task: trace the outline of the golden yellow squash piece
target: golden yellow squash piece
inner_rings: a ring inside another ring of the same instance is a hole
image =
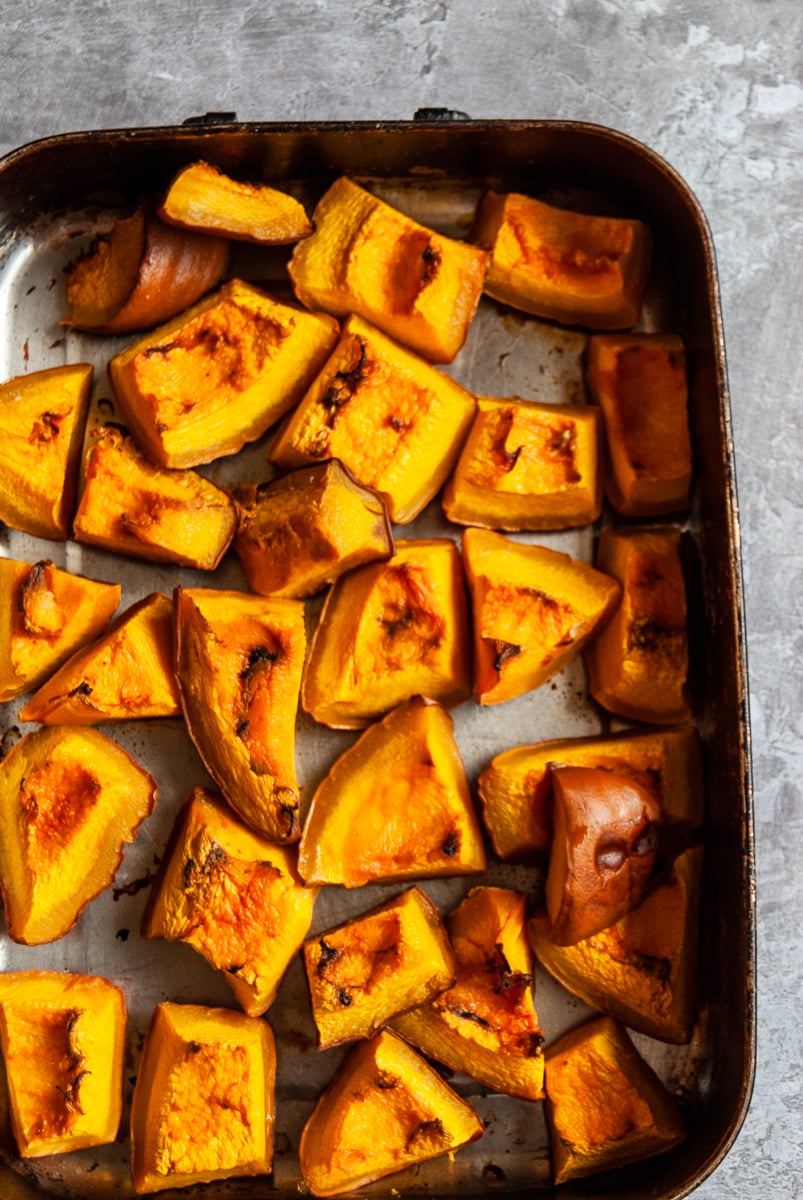
[[[489,257],[480,247],[441,235],[415,222],[345,176],[335,181],[318,203],[313,215],[314,233],[296,245],[288,268],[297,297],[311,309],[320,308],[341,318],[354,312],[433,362],[450,363],[461,349],[481,295]]]
[[[80,455],[94,369],[89,363],[51,368],[16,377],[0,384],[0,440],[4,462],[0,474],[0,520],[15,529],[46,539],[65,540],[69,537],[75,509]]]
[[[446,918],[447,931],[458,962],[456,983],[429,1004],[393,1018],[389,1026],[428,1056],[455,1071],[469,1075],[490,1089],[531,1100],[542,1099],[544,1067],[542,1047],[544,1041],[534,1006],[532,960],[525,925],[526,896],[503,888],[478,886]]]
[[[451,471],[476,411],[475,398],[458,383],[357,316],[347,318],[337,346],[297,408],[289,416],[270,451],[269,460],[282,469],[293,468],[331,457],[340,459],[361,482],[382,494],[394,523],[405,524],[413,520],[440,489]]]
[[[393,1016],[429,1001],[454,983],[457,964],[438,910],[425,892],[415,885],[375,909],[306,941],[303,952],[313,1014],[321,1050],[351,1040],[373,1036]]]
[[[82,645],[98,636],[107,625],[119,603],[121,594],[121,585],[101,582],[75,575],[55,567],[48,559],[33,564],[3,557],[0,561],[0,703],[37,687]]]
[[[132,436],[115,425],[99,426],[93,433],[86,459],[86,481],[74,523],[74,536],[77,541],[149,561],[170,563],[202,570],[214,570],[231,543],[236,527],[236,508],[228,493],[194,470],[173,471],[153,466],[142,454]]]
[[[621,591],[616,580],[585,563],[546,547],[516,542],[498,533],[470,527],[463,533],[462,546],[474,620],[474,692],[481,706],[502,702],[536,688],[567,667],[610,616]]]
[[[126,1015],[123,991],[101,977],[48,971],[27,970],[0,974],[0,1039],[9,1094],[12,1131],[22,1158],[64,1153],[115,1141],[122,1112],[122,1080]]]
[[[228,238],[270,245],[282,245],[294,242],[312,232],[312,226],[303,206],[291,195],[275,187],[236,180],[205,161],[196,161],[186,166],[175,176],[159,209],[159,215],[171,224],[221,235]]]
[[[192,946],[216,969],[222,971],[239,1004],[251,1016],[259,1016],[271,1006],[286,968],[308,933],[317,889],[302,885],[293,850],[272,844],[241,823],[217,793],[198,787],[190,793],[178,817],[142,920],[142,936],[184,942]]]
[[[187,729],[210,775],[241,818],[272,842],[293,842],[300,837],[299,810],[300,799],[295,767],[295,727],[305,647],[304,611],[301,601],[265,598],[232,591],[178,587],[174,593],[176,672]]]
[[[458,461],[443,493],[443,510],[448,519],[456,523],[509,531],[562,529],[591,523],[600,515],[602,500],[602,475],[599,463],[599,413],[593,406],[547,405],[519,399],[479,396],[477,415]]]
[[[143,1049],[132,1100],[131,1119],[131,1169],[135,1191],[144,1194],[231,1178],[269,1174],[272,1166],[276,1054],[273,1034],[267,1022],[229,1009],[163,1002],[155,1008]]]
[[[304,1184],[314,1196],[327,1197],[365,1187],[370,1182],[446,1153],[450,1153],[482,1136],[483,1123],[471,1107],[451,1089],[426,1061],[394,1034],[386,1030],[352,1050],[335,1079],[319,1101],[303,1129],[299,1145],[300,1168]]]
[[[386,562],[361,567],[336,581],[327,597],[305,669],[302,690],[302,706],[319,722],[337,728],[361,728],[415,695],[424,695],[449,707],[470,696],[470,652],[464,583],[459,554],[451,538],[398,540],[394,556]]]
[[[139,824],[152,812],[156,799],[155,781],[120,747],[95,729],[51,726],[23,737],[0,763],[0,881],[9,938],[32,946],[56,940],[70,930],[86,905],[111,883],[121,862],[125,845],[134,840]]]
[[[335,344],[340,329],[333,318],[280,302],[249,283],[235,279],[114,357],[109,364],[109,378],[125,420],[154,464],[174,468],[193,467],[236,452],[258,438],[299,400]]]
[[[674,1100],[646,1061],[642,1058],[619,1023],[603,1016],[572,1030],[546,1051],[546,1110],[552,1154],[553,1181],[558,1184],[644,1160],[678,1145],[685,1137],[685,1128]]]
[[[616,330],[631,327],[639,317],[650,264],[652,240],[649,228],[637,220],[591,215],[555,207],[540,200],[517,193],[503,194],[488,191],[479,204],[472,239],[492,254],[484,291],[496,299],[530,314],[566,324],[604,330]]]
[[[299,870],[306,882],[358,887],[370,882],[468,874],[483,871],[487,865],[482,836],[449,714],[437,703],[416,696],[367,729],[355,743],[340,756],[315,792],[299,846]]]

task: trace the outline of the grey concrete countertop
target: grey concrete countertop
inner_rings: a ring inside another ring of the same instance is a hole
[[[803,809],[800,780],[803,773],[803,557],[795,523],[803,518],[800,342],[796,323],[803,318],[801,150],[803,146],[803,82],[800,75],[803,12],[797,0],[488,0],[198,0],[191,5],[156,0],[6,0],[2,7],[2,70],[0,74],[0,154],[42,136],[83,129],[168,124],[211,110],[234,110],[240,120],[405,119],[426,104],[458,108],[474,117],[583,119],[612,126],[650,145],[673,165],[696,193],[710,222],[718,257],[731,392],[742,525],[753,737],[758,873],[758,1068],[751,1111],[730,1155],[696,1194],[702,1198],[803,1196],[802,1049],[803,949]]]

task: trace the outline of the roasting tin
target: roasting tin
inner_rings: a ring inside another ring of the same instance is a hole
[[[278,183],[311,205],[337,175],[347,172],[426,224],[465,237],[482,188],[522,191],[564,206],[641,218],[656,239],[652,273],[640,329],[679,332],[687,344],[695,482],[693,507],[682,519],[692,551],[690,604],[696,723],[702,735],[706,804],[699,1017],[691,1044],[674,1048],[634,1033],[634,1042],[678,1099],[689,1130],[685,1143],[667,1155],[558,1189],[562,1197],[638,1199],[685,1197],[718,1165],[742,1124],[752,1088],[755,1037],[754,874],[748,702],[740,572],[740,541],[723,337],[713,247],[705,216],[674,170],[646,147],[606,128],[564,121],[474,121],[444,110],[425,110],[414,121],[395,123],[239,124],[231,114],[216,114],[175,127],[81,133],[47,139],[19,149],[0,162],[0,378],[70,362],[92,361],[96,369],[96,402],[108,411],[107,361],[129,340],[70,332],[58,323],[65,311],[64,270],[122,202],[163,189],[176,169],[200,157],[239,177]],[[127,1115],[142,1041],[153,1008],[160,1000],[235,1005],[229,989],[198,954],[183,945],[141,940],[138,927],[148,888],[179,805],[191,787],[210,783],[178,720],[110,724],[103,729],[153,772],[160,790],[157,808],[127,852],[112,888],[91,903],[69,935],[49,946],[18,947],[0,931],[0,969],[48,968],[105,975],[125,989],[129,1011],[122,1134],[114,1146],[23,1162],[15,1155],[4,1099],[0,1116],[0,1193],[8,1200],[39,1195],[97,1200],[134,1194],[129,1181]],[[473,1197],[552,1192],[543,1105],[491,1094],[465,1077],[451,1082],[477,1109],[486,1124],[485,1136],[456,1154],[385,1179],[358,1193]],[[543,323],[483,299],[465,346],[448,371],[475,392],[563,402],[582,401],[583,332]],[[296,958],[267,1017],[276,1035],[279,1058],[274,1173],[270,1179],[238,1180],[163,1195],[244,1198],[296,1195],[300,1189],[296,1152],[301,1126],[347,1050],[316,1051],[302,967]],[[470,701],[454,710],[456,734],[472,782],[495,754],[514,745],[620,728],[588,700],[583,664],[580,660],[536,692],[485,710]],[[124,585],[120,612],[139,596],[177,584],[245,587],[239,564],[231,553],[213,576],[137,562],[72,543],[44,542],[3,528],[0,553],[32,562],[49,556],[57,566]],[[331,762],[356,736],[317,727],[301,714],[298,721],[297,766],[306,803]],[[590,1014],[536,966],[536,1005],[548,1043]],[[316,907],[312,933],[371,907],[400,887],[322,888]],[[237,245],[230,271],[287,296],[286,252]],[[213,463],[205,472],[223,485],[269,478],[264,439],[234,458]],[[535,901],[542,895],[543,875],[537,866],[510,866],[491,857],[487,881],[522,889]],[[598,526],[573,531],[522,536],[593,561]],[[479,881],[474,877],[422,885],[445,912]],[[401,537],[447,532],[436,502]],[[18,705],[7,704],[0,719],[2,731],[13,737]],[[308,604],[311,627],[320,606]]]

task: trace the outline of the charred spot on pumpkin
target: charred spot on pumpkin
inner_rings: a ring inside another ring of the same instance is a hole
[[[514,410],[509,408],[500,413],[499,426],[499,431],[491,446],[491,457],[494,463],[502,472],[507,473],[514,469],[520,456],[523,446],[519,445],[515,450],[508,450],[507,441],[513,426],[514,418]]]
[[[147,347],[142,351],[143,357],[147,359],[158,356],[166,357],[181,344],[178,340],[167,342]]]
[[[500,672],[505,663],[509,660],[518,656],[522,650],[522,646],[499,639],[491,639],[490,643],[495,653],[493,668],[496,672]]]
[[[243,970],[246,965],[245,963],[240,963],[238,964],[233,964],[224,969],[229,973],[236,975]]]
[[[449,1004],[446,1009],[454,1016],[460,1019],[468,1020],[477,1024],[481,1027],[489,1030],[493,1028],[489,1021],[472,1010],[457,1007]]]
[[[414,423],[412,420],[403,418],[395,414],[389,414],[386,419],[386,425],[393,429],[396,433],[402,433],[413,427]]]
[[[350,1007],[354,1003],[351,995],[346,988],[337,988],[336,996],[338,1004],[342,1007]]]
[[[247,719],[241,721],[237,724],[235,732],[238,738],[243,739],[247,736],[250,724],[251,723]]]
[[[68,699],[77,696],[87,696],[91,695],[94,689],[87,681],[82,681],[78,685],[67,693]]]
[[[34,423],[28,440],[33,444],[46,444],[59,436],[61,425],[65,416],[45,410]]]
[[[192,887],[194,875],[197,869],[197,865],[195,861],[192,857],[188,857],[184,863],[182,871],[182,885],[184,890],[188,890]]]
[[[320,402],[327,411],[327,427],[333,428],[339,410],[353,398],[367,372],[367,355],[366,344],[362,338],[355,337],[351,347],[357,351],[357,361],[347,369],[336,372],[331,383],[322,396]]]
[[[426,286],[436,275],[441,264],[442,258],[440,251],[430,241],[425,247],[422,253],[422,258],[424,265],[424,269],[422,275],[422,286]]]
[[[376,1085],[379,1090],[392,1090],[398,1086],[400,1081],[398,1077],[387,1071],[380,1071],[376,1078]]]
[[[271,667],[280,657],[280,652],[278,648],[274,648],[263,644],[259,644],[251,648],[248,653],[246,666],[239,672],[239,680],[248,681],[256,674]]]
[[[446,1132],[442,1122],[438,1117],[420,1122],[412,1132],[407,1141],[407,1148],[412,1147],[416,1141],[420,1139],[441,1142],[447,1137]]]
[[[341,954],[341,950],[328,944],[323,937],[319,940],[320,956],[317,965],[317,973],[320,975],[324,974],[327,968],[339,958]]]
[[[458,830],[452,830],[449,833],[442,846],[442,852],[449,857],[453,857],[458,854],[460,847],[460,834]]]
[[[193,1057],[202,1051],[202,1046],[199,1042],[192,1040],[186,1044],[186,1057],[188,1058]]]
[[[668,641],[676,636],[675,632],[660,623],[653,618],[648,617],[638,619],[632,622],[628,631],[628,650],[636,650],[651,653],[667,646]]]

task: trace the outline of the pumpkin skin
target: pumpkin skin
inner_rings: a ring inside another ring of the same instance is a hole
[[[604,1016],[588,1022],[561,1038],[546,1051],[546,1111],[552,1154],[553,1181],[557,1184],[636,1162],[676,1147],[685,1137],[685,1128],[673,1098],[633,1045],[625,1030],[613,1019]]]
[[[303,1129],[299,1145],[299,1158],[303,1182],[314,1196],[329,1197],[363,1187],[373,1181],[445,1153],[450,1153],[482,1136],[483,1124],[472,1108],[452,1090],[429,1064],[400,1038],[386,1030],[353,1049],[330,1086],[320,1098]]]
[[[286,245],[310,234],[313,228],[304,208],[293,196],[274,187],[236,180],[203,160],[185,166],[173,179],[159,208],[159,216],[169,224],[216,234],[235,240],[243,240],[268,245]]]
[[[30,970],[0,973],[0,1040],[8,1085],[12,1128],[20,1155],[24,1158],[63,1153],[114,1142],[121,1121],[124,1045],[126,1013],[123,991],[102,977],[47,971]]]
[[[131,1168],[134,1187],[138,1195],[235,1177],[269,1174],[272,1166],[276,1054],[273,1034],[267,1022],[229,1009],[163,1002],[156,1007],[146,1036],[132,1100],[130,1128],[132,1149]]]

